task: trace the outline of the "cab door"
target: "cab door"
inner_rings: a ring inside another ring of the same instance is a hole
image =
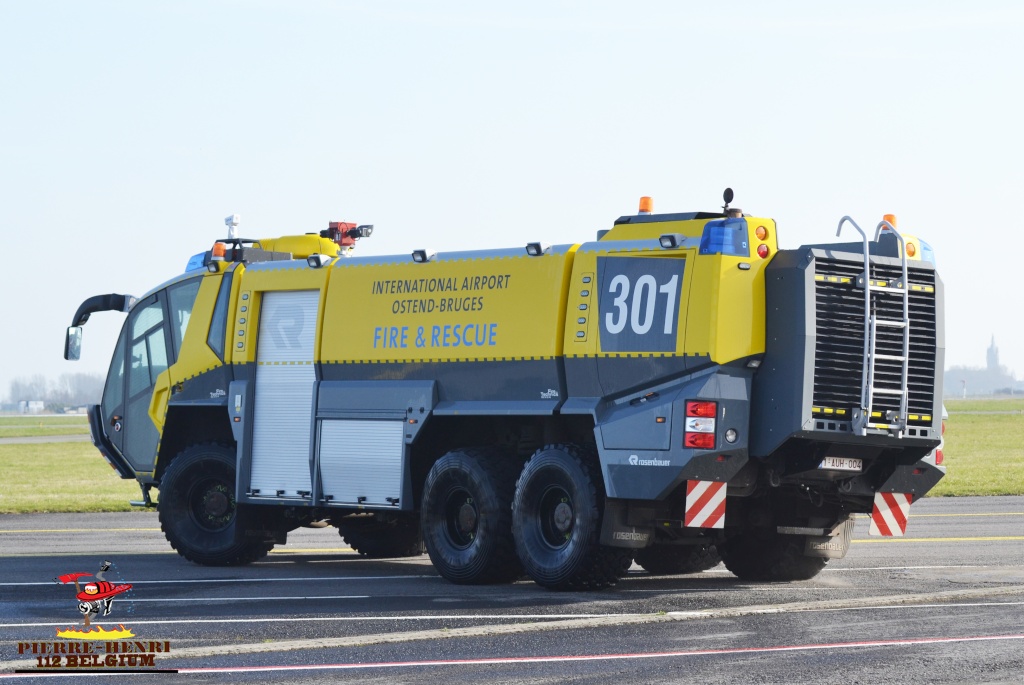
[[[115,448],[124,456],[136,471],[151,471],[154,462],[159,434],[148,413],[156,379],[169,365],[169,338],[162,292],[158,293],[137,304],[129,315],[115,351],[103,400],[103,410],[107,434]]]
[[[189,322],[201,279],[191,278],[173,285],[135,304],[128,316],[119,338],[108,374],[101,406],[103,429],[113,447],[124,457],[135,471],[144,473],[153,471],[160,434],[150,413],[159,378],[177,358]],[[165,375],[162,390],[167,391],[168,380]]]

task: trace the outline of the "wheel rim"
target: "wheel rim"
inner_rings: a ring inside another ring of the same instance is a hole
[[[224,480],[214,477],[207,477],[198,480],[190,487],[188,498],[188,515],[196,525],[209,532],[219,532],[229,527],[233,520],[235,512],[235,502],[232,490]]]
[[[569,492],[561,486],[551,485],[545,489],[540,498],[538,509],[541,537],[552,548],[559,549],[567,545],[571,541],[575,523],[574,506]]]
[[[450,543],[458,549],[465,549],[471,546],[476,539],[479,522],[479,512],[476,502],[469,491],[462,487],[449,490],[446,494],[444,501],[444,531]]]

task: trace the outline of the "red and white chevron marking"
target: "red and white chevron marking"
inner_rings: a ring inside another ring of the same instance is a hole
[[[913,496],[909,493],[880,492],[875,495],[869,534],[875,536],[903,536],[906,530],[908,515]]]
[[[724,528],[724,521],[726,502],[726,482],[688,480],[687,485],[687,491],[684,521],[686,527],[715,528]]]

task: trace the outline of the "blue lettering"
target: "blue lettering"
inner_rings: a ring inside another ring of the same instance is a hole
[[[461,324],[453,326],[453,333],[455,341],[453,346],[462,346],[462,340],[460,334]]]
[[[443,338],[442,347],[450,347],[449,340],[451,336],[450,333],[451,325],[445,325],[443,329]]]
[[[398,327],[391,327],[390,334],[390,347],[394,348],[398,346],[397,340],[398,336]]]
[[[486,326],[482,325],[477,327],[475,334],[475,342],[476,346],[482,346],[486,343],[487,337],[487,333]]]
[[[490,323],[488,331],[488,345],[492,346],[496,345],[496,333],[497,323]]]
[[[431,332],[431,347],[440,347],[439,339],[440,331],[440,326],[434,325]]]
[[[407,348],[408,325],[401,328],[400,347],[403,348]]]
[[[382,337],[382,327],[375,327],[374,334],[374,341],[373,346],[375,349],[378,347],[378,343]]]
[[[463,329],[463,336],[464,342],[466,346],[473,346],[473,340],[470,336],[470,329],[476,328],[476,324],[466,324]]]

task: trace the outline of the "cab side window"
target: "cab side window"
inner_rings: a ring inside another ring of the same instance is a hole
[[[163,306],[159,300],[155,300],[134,315],[131,326],[131,341],[128,397],[132,397],[155,384],[156,377],[168,367],[168,359],[164,329],[164,317]]]
[[[113,416],[117,408],[122,404],[123,398],[124,360],[125,336],[123,332],[118,340],[110,366],[102,400],[102,407],[104,416]]]
[[[202,279],[196,278],[171,287],[168,291],[168,301],[173,350],[172,355],[175,360],[178,356],[191,316],[194,305]]]
[[[220,360],[224,361],[225,344],[228,308],[231,290],[233,272],[229,271],[224,275],[220,286],[216,303],[212,316],[207,342],[208,346],[215,352]]]

